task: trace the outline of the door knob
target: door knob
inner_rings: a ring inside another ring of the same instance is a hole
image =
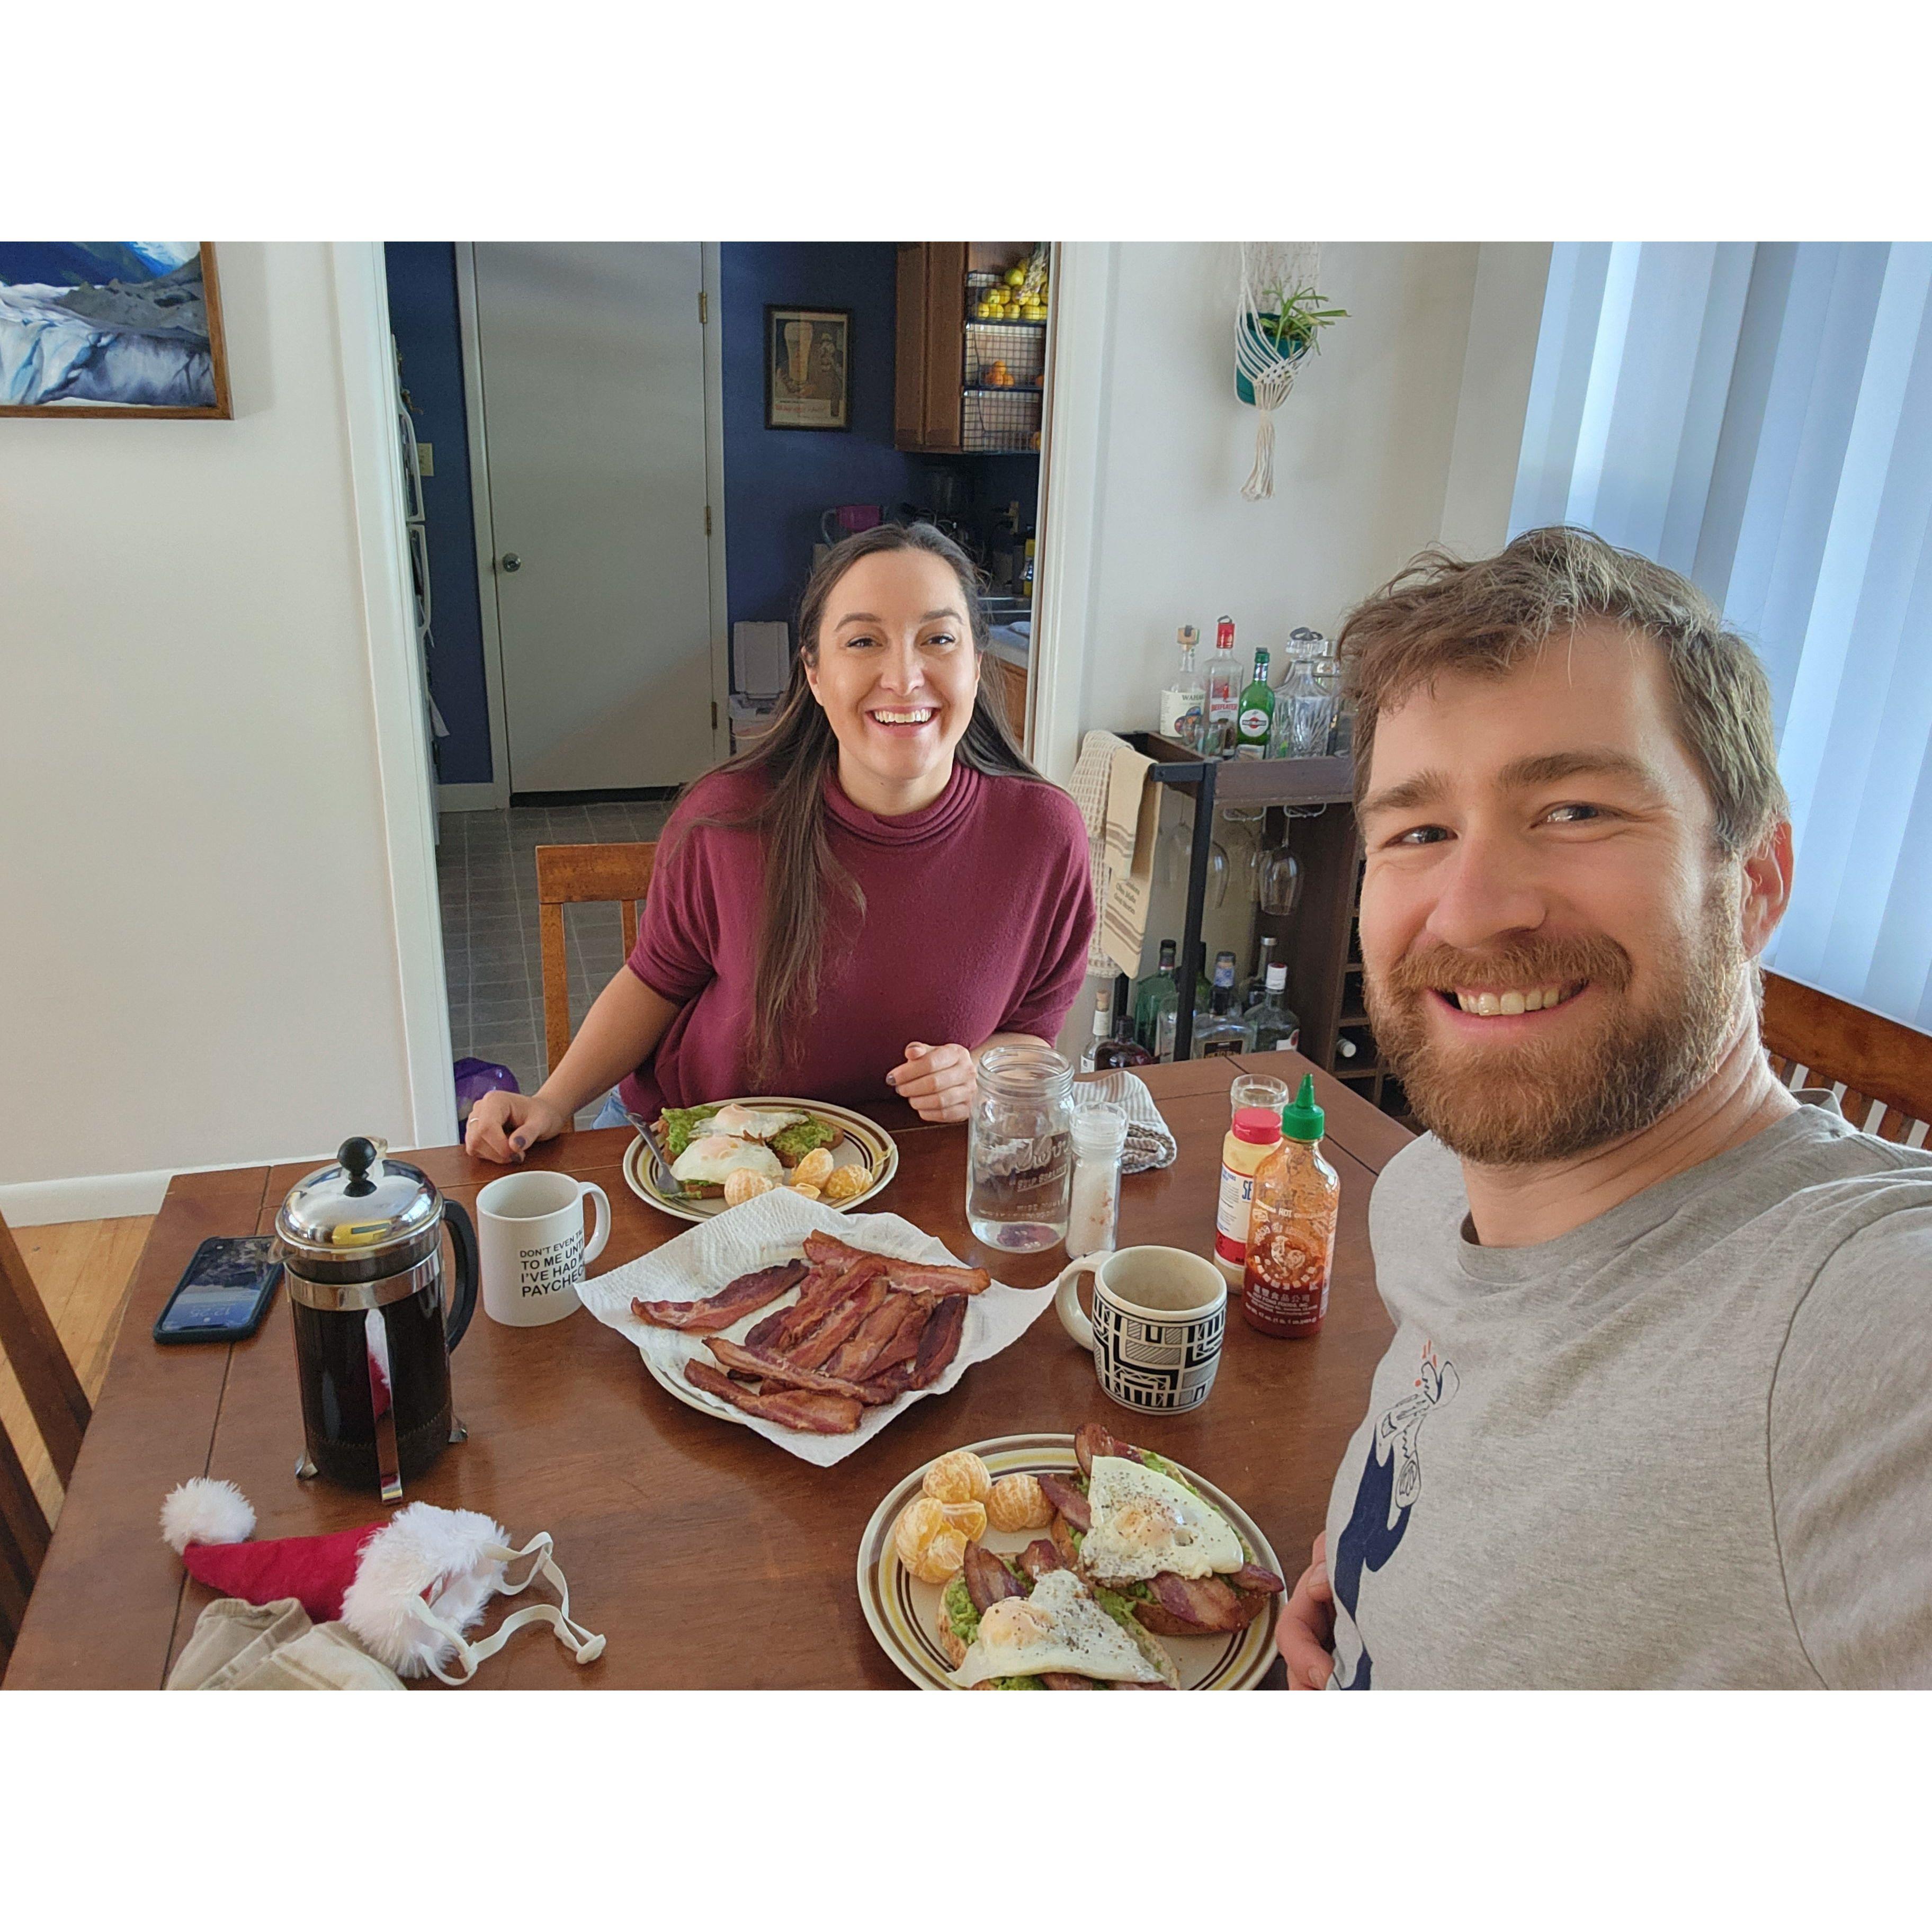
[[[500,559],[500,568],[505,573],[514,573],[520,568],[520,558],[516,553],[506,552]]]

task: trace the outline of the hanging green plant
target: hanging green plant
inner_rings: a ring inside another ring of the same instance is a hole
[[[1273,494],[1273,413],[1287,398],[1299,365],[1311,351],[1318,351],[1322,332],[1348,314],[1318,290],[1319,250],[1312,244],[1241,244],[1241,290],[1237,310],[1234,385],[1238,399],[1260,412],[1255,464],[1242,494],[1253,501]]]

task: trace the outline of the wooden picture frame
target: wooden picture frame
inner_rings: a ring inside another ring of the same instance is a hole
[[[851,429],[853,313],[850,309],[827,309],[793,305],[766,304],[764,339],[765,425],[767,429],[848,431]]]
[[[203,241],[172,266],[135,250],[166,249],[170,244],[0,243],[0,328],[45,332],[60,347],[63,320],[70,315],[94,325],[94,334],[119,333],[162,342],[174,351],[173,367],[130,366],[127,380],[149,384],[171,379],[206,395],[204,401],[102,400],[99,392],[117,373],[97,344],[68,360],[64,386],[76,388],[82,399],[16,400],[0,392],[0,418],[232,419],[232,410],[214,245]],[[38,255],[44,273],[82,277],[67,286],[6,272],[15,253]],[[158,329],[138,326],[172,307],[181,309],[187,326]],[[143,279],[110,272],[99,280],[87,280],[89,256],[99,272],[116,267],[150,269]],[[82,308],[70,308],[70,298],[84,293],[88,299]],[[47,358],[34,358],[36,370],[47,368]],[[17,288],[23,297],[9,301],[9,292]],[[200,296],[188,292],[199,282]]]

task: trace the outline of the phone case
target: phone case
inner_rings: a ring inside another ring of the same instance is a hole
[[[206,1342],[231,1342],[247,1339],[259,1331],[283,1272],[280,1262],[273,1258],[274,1238],[263,1236],[208,1238],[200,1244],[170,1295],[151,1332],[155,1342],[166,1346]],[[247,1287],[253,1284],[253,1298],[245,1320],[171,1330],[166,1326],[179,1299],[191,1286]],[[237,1254],[227,1256],[228,1266],[222,1268],[220,1258],[223,1250],[248,1250],[247,1257]],[[234,1278],[224,1282],[224,1273]]]

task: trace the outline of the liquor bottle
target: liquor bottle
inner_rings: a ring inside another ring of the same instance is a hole
[[[1244,1017],[1234,1012],[1234,954],[1225,949],[1216,954],[1210,997],[1208,1010],[1196,1012],[1193,1032],[1193,1053],[1196,1058],[1237,1054],[1248,1050],[1252,1046],[1252,1034]]]
[[[1261,1003],[1250,1009],[1244,1016],[1251,1030],[1252,1052],[1294,1051],[1299,1044],[1299,1018],[1286,1004],[1286,967],[1276,964],[1266,968],[1266,983]]]
[[[1160,698],[1160,728],[1161,734],[1197,752],[1201,748],[1205,698],[1204,683],[1196,658],[1199,632],[1192,624],[1180,626],[1178,634],[1178,661],[1175,673]]]
[[[1239,695],[1234,755],[1244,759],[1262,759],[1268,754],[1274,717],[1274,694],[1268,679],[1269,654],[1264,647],[1255,651],[1252,680]]]
[[[1245,1012],[1262,1003],[1268,988],[1268,974],[1271,965],[1276,941],[1273,935],[1264,935],[1260,940],[1256,970],[1240,989],[1240,1009]]]
[[[1157,968],[1138,981],[1134,987],[1133,1013],[1136,1038],[1158,1058],[1171,1058],[1175,1013],[1178,1010],[1177,942],[1170,939],[1160,942]],[[1160,1044],[1162,1018],[1166,1022],[1167,1048],[1164,1054]]]
[[[1102,1044],[1111,1040],[1112,986],[1104,982],[1098,990],[1093,1018],[1091,1036],[1082,1052],[1079,1065],[1082,1073],[1096,1071],[1097,1055]]]
[[[1217,622],[1216,645],[1205,674],[1205,709],[1202,750],[1205,756],[1226,757],[1233,753],[1238,725],[1240,688],[1234,650],[1235,626],[1231,616],[1223,615]]]
[[[1093,1071],[1106,1071],[1118,1067],[1134,1067],[1152,1064],[1154,1055],[1134,1038],[1128,976],[1124,974],[1117,976],[1113,988],[1113,1033],[1110,1039],[1094,1042]]]

